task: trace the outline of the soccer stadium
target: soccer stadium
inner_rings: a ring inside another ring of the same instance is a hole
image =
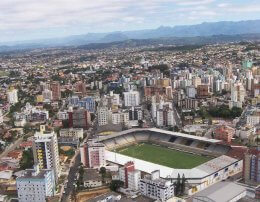
[[[196,136],[154,128],[137,128],[124,131],[100,138],[99,141],[105,145],[106,151],[106,160],[109,162],[122,165],[130,161],[134,161],[136,169],[148,174],[156,170],[160,170],[161,177],[164,178],[176,180],[179,173],[181,176],[184,174],[188,182],[193,185],[192,194],[216,182],[242,171],[242,161],[238,159],[228,156],[228,155],[232,149],[230,146],[224,144],[219,140]]]

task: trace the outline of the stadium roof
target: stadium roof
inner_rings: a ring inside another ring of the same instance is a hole
[[[210,201],[219,202],[225,202],[232,201],[232,199],[233,199],[242,194],[242,195],[245,194],[246,190],[243,186],[236,184],[232,182],[219,182],[215,184],[195,194],[193,198],[206,198],[212,200]]]
[[[186,178],[191,179],[201,179],[214,173],[221,169],[222,169],[234,163],[239,161],[239,160],[223,155],[200,165],[194,168],[190,169],[176,169],[165,166],[138,159],[124,155],[113,152],[106,150],[105,155],[106,153],[106,160],[120,165],[124,165],[126,163],[132,160],[135,164],[136,169],[150,174],[151,173],[156,170],[160,170],[161,177],[164,178],[177,178],[178,174],[182,175],[184,174]]]
[[[222,142],[221,140],[211,139],[203,137],[196,136],[183,133],[169,131],[156,128],[134,128],[132,129],[131,129],[119,132],[105,137],[100,137],[100,139],[98,140],[102,141],[108,139],[114,138],[122,135],[134,132],[154,132],[166,134],[173,136],[181,137],[185,138],[190,139],[207,142],[212,143],[218,143]]]

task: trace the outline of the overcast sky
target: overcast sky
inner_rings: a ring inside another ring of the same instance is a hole
[[[156,28],[162,25],[167,26],[194,24],[204,22],[227,21],[232,21],[260,19],[260,0],[0,0],[0,42],[23,40],[30,40],[42,38],[60,37],[91,32],[105,32],[116,31],[135,30],[151,28]]]

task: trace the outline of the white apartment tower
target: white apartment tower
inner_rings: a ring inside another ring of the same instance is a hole
[[[0,124],[4,123],[3,122],[3,116],[2,109],[0,109]]]
[[[140,190],[141,194],[150,198],[161,201],[166,201],[174,196],[174,184],[169,180],[167,180],[160,178],[160,172],[159,170],[151,172],[151,175],[147,175],[142,179],[140,181]]]
[[[60,166],[58,149],[58,145],[57,136],[55,132],[46,132],[45,130],[45,126],[41,124],[40,128],[40,132],[36,132],[34,136],[33,146],[34,162],[36,164],[38,164],[40,169],[53,169],[56,183],[60,175]]]
[[[134,191],[138,191],[139,189],[139,184],[141,177],[141,172],[138,170],[136,170],[133,162],[127,162],[124,166],[124,167],[119,168],[119,179],[124,182],[125,188],[127,188]]]
[[[231,100],[229,104],[229,107],[230,109],[234,107],[242,108],[242,104],[243,104],[246,93],[246,92],[242,83],[238,82],[237,83],[233,83],[231,86]]]
[[[137,91],[132,91],[128,92],[124,92],[124,105],[127,107],[138,106],[140,103],[140,93]]]
[[[107,107],[99,107],[97,111],[98,119],[98,125],[100,126],[107,125],[109,122],[109,111]]]
[[[46,202],[46,198],[54,196],[55,192],[55,179],[53,170],[47,169],[41,170],[40,171],[38,166],[37,165],[32,169],[27,169],[24,174],[16,179],[16,184],[19,202]]]
[[[12,87],[8,90],[7,95],[8,102],[11,104],[15,104],[18,103],[18,91]]]

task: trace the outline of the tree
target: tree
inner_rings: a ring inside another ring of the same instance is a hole
[[[138,120],[138,127],[141,128],[142,128],[144,123],[143,120]]]
[[[100,173],[102,177],[102,178],[103,183],[106,175],[106,168],[105,167],[101,167],[99,173]]]
[[[180,174],[178,174],[177,181],[174,183],[175,193],[176,196],[179,196],[181,191],[181,181]]]
[[[181,186],[180,191],[181,195],[184,195],[185,191],[186,182],[186,178],[185,178],[184,174],[183,174],[181,182]]]
[[[149,103],[147,103],[147,110],[149,110],[150,112],[152,105],[149,101]]]
[[[119,188],[123,186],[124,184],[125,183],[119,180],[112,180],[110,186],[111,191],[117,191],[118,189]]]
[[[180,131],[178,127],[178,126],[175,125],[173,128],[174,133],[175,132],[179,132]]]
[[[22,160],[21,158],[20,164],[20,168],[24,170],[25,169],[32,168],[34,163],[33,154],[32,149],[28,149],[28,150],[23,151]]]

